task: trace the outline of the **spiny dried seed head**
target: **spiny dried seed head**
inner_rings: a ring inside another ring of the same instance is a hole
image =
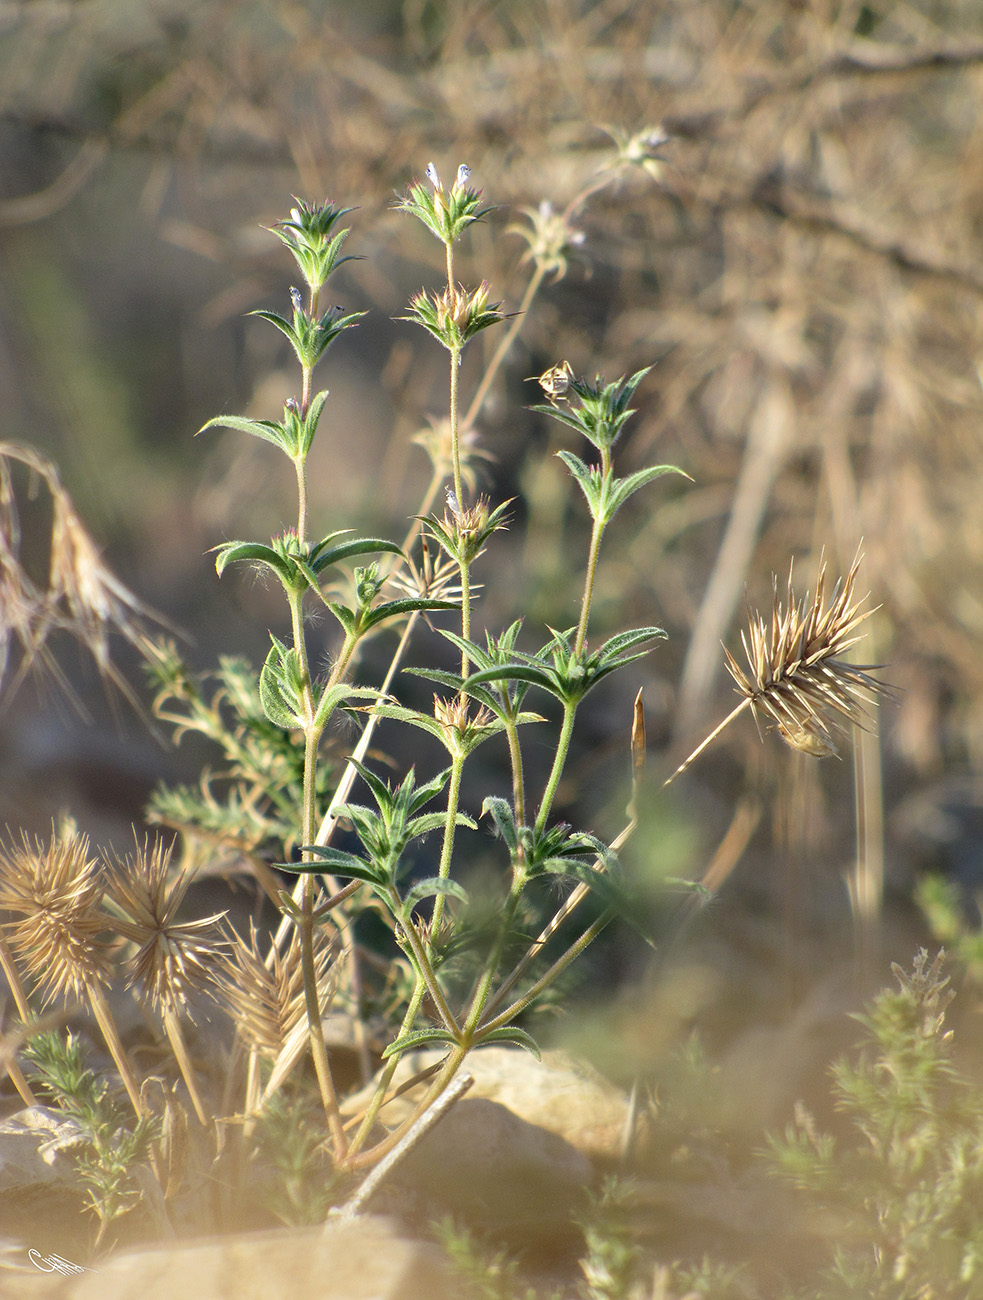
[[[108,984],[112,967],[111,948],[106,938],[107,917],[101,908],[103,889],[96,859],[90,856],[88,838],[74,830],[56,831],[53,826],[49,845],[23,835],[20,845],[0,846],[0,912],[10,912],[21,919],[3,921],[14,955],[28,979],[36,980],[47,1005],[58,997],[80,997],[88,989]]]
[[[826,605],[826,561],[821,559],[815,594],[796,602],[790,569],[785,602],[779,596],[777,578],[774,583],[773,607],[770,622],[757,612],[751,615],[749,629],[741,635],[751,673],[746,673],[725,649],[728,670],[752,708],[759,725],[762,717],[773,721],[784,740],[795,749],[820,758],[837,754],[833,731],[845,731],[850,723],[868,730],[873,725],[868,706],[880,695],[891,693],[884,684],[871,675],[876,665],[854,665],[841,656],[859,640],[856,629],[874,611],[861,609],[867,597],[855,598],[854,587],[862,556],[859,550],[845,579],[837,582]]]
[[[189,1015],[188,1000],[193,993],[212,992],[216,967],[228,943],[221,928],[225,913],[180,923],[175,919],[194,874],[187,870],[172,874],[170,870],[171,850],[157,841],[150,850],[146,847],[113,863],[107,879],[107,897],[121,916],[113,922],[117,932],[137,946],[128,963],[128,987],[137,987],[142,997],[163,1014],[180,1010]]]

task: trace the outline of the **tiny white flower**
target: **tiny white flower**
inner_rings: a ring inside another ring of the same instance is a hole
[[[290,209],[290,220],[296,224],[301,224],[301,213],[297,207]]]
[[[453,489],[449,487],[446,490],[446,495],[447,505],[455,519],[459,521],[461,517],[462,513],[461,507]]]
[[[431,160],[427,165],[425,174],[427,178],[436,190],[441,188],[439,177],[434,163]]]
[[[458,169],[455,185],[455,189],[463,188],[467,183],[470,176],[470,169],[467,165],[462,163]]]
[[[295,287],[291,287],[290,294],[291,300],[295,311],[301,312],[303,308],[303,299],[300,290]]]

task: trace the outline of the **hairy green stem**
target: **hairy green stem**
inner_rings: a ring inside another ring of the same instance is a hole
[[[297,531],[298,541],[302,547],[306,542],[307,508],[308,495],[307,490],[306,467],[306,456],[298,456],[294,460],[298,492],[298,522]]]
[[[502,1012],[480,1025],[479,1035],[512,1023],[517,1017],[538,999],[541,995],[573,962],[603,930],[614,916],[613,910],[608,909],[589,926],[567,950],[526,992]]]
[[[522,864],[513,863],[513,882],[503,912],[495,944],[486,961],[470,1003],[464,1025],[464,1041],[472,1041],[487,1004],[492,984],[497,974],[507,939],[514,921],[526,880]]]
[[[509,751],[512,774],[513,796],[513,808],[516,824],[521,827],[525,822],[525,789],[523,760],[517,725],[514,721],[507,721],[506,726],[506,734]],[[522,851],[520,846],[520,855]]]
[[[407,945],[410,950],[418,976],[422,978],[426,984],[426,989],[444,1026],[455,1038],[459,1038],[461,1033],[460,1026],[448,1003],[434,971],[427,948],[421,941],[411,918],[406,918],[402,931]],[[393,890],[388,901],[394,916],[401,916],[402,903],[397,892]]]
[[[357,1155],[367,1138],[378,1114],[385,1100],[388,1089],[401,1058],[400,1054],[393,1054],[387,1061],[382,1071],[370,1104],[349,1147],[349,1158]],[[412,1030],[426,991],[426,983],[418,974],[416,986],[408,1004],[396,1040]]]
[[[578,657],[582,653],[586,638],[601,543],[608,521],[604,516],[603,501],[593,521],[580,614],[574,646],[575,653]],[[611,475],[611,460],[609,448],[601,448],[601,468],[603,480],[606,485]]]
[[[438,879],[449,880],[453,852],[464,759],[463,755],[454,755],[452,759],[447,796],[447,803],[441,855],[438,871]],[[432,941],[438,934],[443,915],[445,895],[439,893],[435,898],[431,921],[431,943],[427,948],[432,953]]]
[[[564,705],[564,713],[552,767],[542,798],[535,826],[536,833],[542,833],[546,826],[568,753],[572,736],[577,706],[577,702],[567,701]]]

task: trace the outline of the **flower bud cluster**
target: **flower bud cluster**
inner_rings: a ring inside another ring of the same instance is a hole
[[[491,208],[481,206],[481,192],[469,186],[470,170],[464,163],[459,167],[454,183],[448,191],[440,180],[435,166],[431,161],[426,168],[427,183],[415,181],[410,184],[408,193],[396,205],[398,209],[412,213],[439,239],[448,246],[454,243],[468,225],[484,216]]]
[[[475,334],[504,318],[499,303],[489,303],[489,285],[483,281],[476,289],[469,291],[461,285],[448,285],[443,291],[430,293],[423,289],[411,299],[409,307],[410,315],[401,318],[419,323],[451,352],[458,353]]]
[[[354,209],[334,207],[327,199],[323,204],[306,204],[298,199],[298,206],[291,209],[289,219],[278,222],[269,229],[291,252],[313,295],[317,294],[333,271],[351,257],[338,257],[341,247],[349,232],[347,228],[332,233],[336,221]]]

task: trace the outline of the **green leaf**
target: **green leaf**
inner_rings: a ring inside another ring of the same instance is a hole
[[[246,562],[257,563],[273,570],[286,590],[292,591],[296,572],[281,555],[268,545],[254,542],[233,541],[216,548],[215,568],[220,578],[230,563]]]
[[[345,682],[341,682],[330,688],[325,688],[317,704],[314,720],[314,726],[316,730],[323,730],[335,709],[349,698],[365,698],[376,699],[379,695],[379,688],[354,686]]]
[[[237,416],[220,416],[209,420],[197,431],[199,434],[211,428],[220,427],[244,432],[275,445],[288,455],[292,454],[288,444],[286,432],[282,425],[272,421],[254,420]]]
[[[607,518],[611,519],[627,498],[647,483],[666,474],[673,473],[690,479],[689,475],[673,465],[657,465],[640,470],[622,479],[612,481],[605,505]]]
[[[401,1036],[388,1046],[382,1053],[382,1059],[385,1060],[394,1055],[400,1055],[406,1052],[420,1048],[442,1044],[454,1047],[458,1045],[457,1040],[449,1031],[434,1027],[413,1031]]]
[[[310,557],[311,566],[318,575],[325,569],[353,557],[371,553],[386,552],[402,556],[402,550],[396,543],[380,538],[358,538],[333,546],[329,543],[338,535],[337,532],[311,548]]]
[[[260,674],[259,689],[261,703],[266,716],[273,724],[286,730],[303,728],[303,718],[298,709],[298,703],[291,688],[286,679],[285,661],[289,651],[274,637],[274,644],[269,653]]]
[[[355,612],[341,602],[326,601],[326,607],[339,623],[347,636],[354,638],[357,634],[357,618]]]
[[[461,885],[453,880],[435,877],[431,877],[415,883],[406,895],[403,901],[405,915],[409,916],[416,905],[426,898],[437,895],[454,897],[466,904],[469,900],[467,893]]]
[[[320,391],[312,398],[306,415],[303,421],[300,442],[298,449],[299,454],[306,457],[312,444],[317,428],[324,404],[329,394],[327,390]]]
[[[592,517],[596,518],[599,513],[603,497],[603,482],[599,469],[590,466],[569,451],[561,450],[555,454],[567,467],[585,495]]]
[[[529,1051],[537,1060],[541,1060],[541,1052],[535,1040],[524,1030],[510,1026],[504,1026],[492,1030],[485,1034],[478,1033],[473,1047],[495,1044],[513,1045]]]
[[[320,849],[321,856],[316,860],[298,862],[276,863],[278,869],[295,874],[316,874],[327,873],[355,878],[376,886],[386,886],[389,882],[367,862],[357,856],[335,849]],[[315,851],[316,846],[307,850]]]
[[[460,601],[453,601],[422,598],[406,598],[385,603],[367,612],[360,621],[360,630],[364,633],[386,620],[408,613],[422,611],[458,610],[462,607]]]
[[[303,345],[297,330],[292,322],[274,312],[266,310],[255,310],[246,314],[250,316],[255,316],[267,321],[276,327],[291,343],[299,358],[303,361]]]
[[[504,841],[513,857],[517,854],[519,843],[518,828],[515,821],[515,815],[511,806],[505,799],[495,796],[487,796],[482,806],[482,815],[490,816],[498,833]]]

